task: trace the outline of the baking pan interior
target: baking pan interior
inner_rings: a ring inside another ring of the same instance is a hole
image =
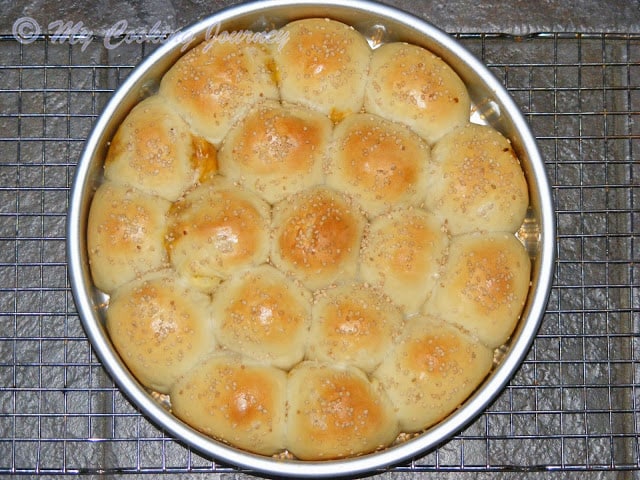
[[[172,435],[203,453],[226,463],[274,475],[324,477],[362,473],[398,463],[428,451],[459,431],[485,409],[507,383],[525,356],[537,331],[547,302],[553,272],[555,229],[551,195],[542,160],[526,121],[506,90],[487,68],[451,37],[425,21],[390,7],[367,1],[325,2],[264,1],[245,4],[221,11],[171,36],[136,68],[114,94],[96,123],[79,161],[72,189],[68,218],[67,247],[72,290],[86,332],[100,360],[131,401],[156,423]],[[266,32],[274,30],[293,20],[310,17],[328,17],[351,25],[366,36],[372,46],[391,41],[404,41],[422,46],[434,52],[450,65],[466,83],[474,108],[471,121],[490,124],[509,138],[520,160],[529,185],[530,209],[518,236],[527,248],[532,260],[531,288],[520,321],[491,374],[469,399],[444,420],[413,438],[375,453],[342,460],[314,462],[278,459],[251,454],[204,436],[175,418],[156,397],[142,388],[119,358],[110,342],[104,326],[105,296],[93,286],[89,270],[86,243],[87,218],[93,192],[101,180],[103,162],[109,142],[119,125],[134,105],[156,91],[162,76],[185,51],[202,41],[220,33],[247,30]]]

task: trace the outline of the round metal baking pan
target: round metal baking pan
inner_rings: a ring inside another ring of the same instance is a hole
[[[545,310],[553,275],[555,235],[554,215],[550,190],[543,162],[527,123],[505,88],[482,63],[450,36],[425,21],[391,7],[364,0],[267,0],[240,5],[223,10],[171,36],[137,67],[114,94],[95,124],[79,160],[71,193],[67,230],[67,248],[71,286],[81,320],[95,352],[122,391],[147,417],[174,437],[215,460],[266,474],[301,477],[332,477],[372,472],[424,454],[460,431],[482,412],[501,391],[522,362],[532,343]],[[473,121],[491,124],[510,139],[525,172],[530,192],[530,209],[518,236],[528,249],[532,260],[531,289],[520,320],[496,367],[470,398],[444,420],[411,439],[374,453],[342,460],[315,462],[271,458],[245,452],[205,436],[178,420],[132,376],[113,348],[104,326],[105,296],[94,287],[89,270],[86,240],[87,217],[93,193],[101,180],[103,163],[109,141],[131,108],[142,99],[155,92],[162,76],[185,51],[215,34],[252,30],[259,32],[272,31],[292,20],[310,17],[328,17],[351,25],[365,35],[373,46],[390,41],[404,41],[428,48],[449,64],[466,83],[474,106]]]

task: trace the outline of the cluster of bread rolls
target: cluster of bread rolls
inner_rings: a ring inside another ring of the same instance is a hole
[[[140,102],[125,119],[112,140],[104,166],[104,181],[95,192],[88,220],[88,253],[95,286],[109,295],[106,326],[116,350],[142,385],[169,396],[173,413],[195,428],[236,447],[265,455],[287,452],[302,460],[334,459],[363,454],[390,445],[401,432],[419,432],[447,416],[473,392],[492,368],[494,349],[507,341],[521,313],[529,288],[530,258],[514,234],[522,224],[528,204],[527,182],[509,141],[493,128],[470,123],[470,99],[464,83],[446,63],[423,47],[397,42],[372,48],[357,30],[334,20],[310,18],[284,25],[288,40],[283,46],[206,41],[183,55],[163,77],[158,93]]]

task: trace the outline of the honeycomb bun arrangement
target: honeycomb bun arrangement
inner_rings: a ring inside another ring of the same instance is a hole
[[[496,365],[496,351],[507,343],[521,315],[530,287],[530,258],[517,236],[529,204],[527,181],[508,139],[492,127],[470,123],[472,104],[465,85],[451,67],[425,48],[400,42],[371,46],[359,31],[335,20],[311,17],[284,25],[288,41],[283,45],[206,40],[185,53],[163,76],[158,91],[132,109],[112,138],[104,164],[104,177],[91,202],[87,231],[87,246],[93,282],[107,297],[106,327],[113,345],[134,376],[147,389],[162,395],[174,415],[200,432],[232,446],[258,454],[311,461],[347,458],[383,449],[446,418],[472,394]]]

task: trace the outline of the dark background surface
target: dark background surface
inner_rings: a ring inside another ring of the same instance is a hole
[[[422,18],[451,33],[487,64],[512,94],[537,137],[553,190],[558,228],[556,274],[548,308],[539,333],[522,367],[496,401],[469,427],[438,448],[404,464],[374,475],[381,479],[550,478],[638,478],[640,446],[636,437],[640,427],[640,214],[640,2],[463,1],[433,2],[397,0],[388,2]],[[183,478],[235,479],[254,476],[203,457],[163,434],[128,402],[101,367],[85,337],[69,288],[65,250],[66,209],[74,168],[91,127],[110,94],[154,45],[132,44],[108,50],[98,41],[115,23],[126,19],[129,31],[146,34],[156,25],[167,34],[234,2],[210,1],[66,2],[0,1],[0,236],[0,476],[15,473],[50,475],[82,473],[151,478],[160,473]],[[11,34],[16,22],[26,15],[36,20],[43,33],[61,23],[84,27],[94,40],[88,47],[47,37],[21,45]]]

